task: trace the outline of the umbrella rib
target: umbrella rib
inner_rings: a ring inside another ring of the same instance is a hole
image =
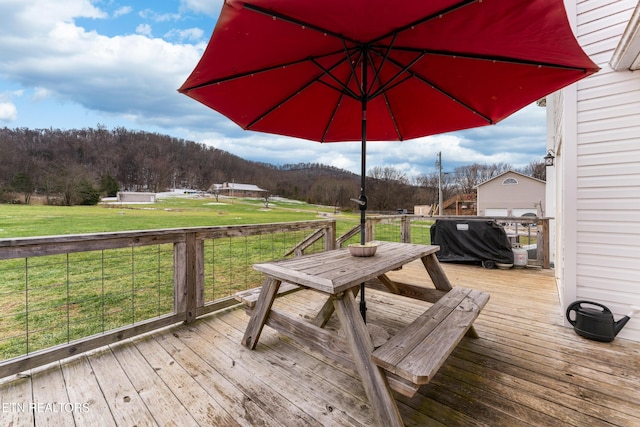
[[[410,79],[416,77],[412,74],[410,72],[407,76],[397,81],[393,84],[386,87],[384,91],[380,91],[380,90],[376,91],[371,97],[370,99],[372,99],[385,94],[391,90],[392,89],[400,85],[406,81]]]
[[[314,80],[324,84],[340,92],[345,93],[357,100],[360,99],[357,94],[350,89],[345,84],[332,74],[331,70],[326,69],[314,59],[312,57],[311,62],[317,66],[324,74],[328,76],[338,84],[344,90],[341,90],[334,86],[322,81],[318,78],[314,79]],[[340,63],[345,61],[346,59],[341,60],[338,64],[336,64],[331,68],[336,68]]]
[[[345,95],[341,93],[339,102],[336,103],[334,107],[330,117],[327,123],[323,132],[322,138],[319,142],[325,142],[326,138],[334,118],[335,118],[336,114],[341,102],[341,98]]]
[[[429,80],[412,71],[408,68],[405,72],[412,77],[429,86],[433,89],[439,92],[453,101],[459,104],[473,113],[476,114],[485,120],[488,124],[494,124],[494,121],[489,117],[483,114],[479,111],[464,102]],[[388,60],[395,65],[404,68],[404,64],[398,62],[391,58]]]
[[[401,133],[394,113],[393,114],[393,109],[392,109],[388,98],[386,94],[387,93],[383,93],[383,97],[385,101],[385,104],[387,108],[389,115],[391,119],[399,141],[403,141],[404,139]]]
[[[314,61],[313,58],[309,58],[310,61],[318,66],[323,73],[324,74],[318,75],[307,82],[280,101],[257,117],[246,126],[246,129],[250,129],[251,127],[297,95],[298,94],[306,89],[316,82],[324,84],[340,93],[344,93],[345,92],[321,80],[320,77],[325,74],[332,76],[331,71],[340,65],[346,59],[342,59],[336,62],[332,67],[327,70]]]
[[[589,70],[583,67],[571,66],[548,62],[541,62],[511,57],[497,56],[456,52],[440,50],[425,49],[399,46],[393,48],[394,51],[415,52],[419,52],[425,55],[427,54],[451,57],[457,58],[474,59],[485,61],[506,63],[539,67],[555,68],[587,72]],[[385,46],[378,46],[381,48],[385,48]]]
[[[394,34],[388,48],[386,49],[385,54],[382,59],[379,67],[377,69],[376,67],[376,72],[373,79],[372,80],[371,88],[373,88],[373,82],[378,81],[379,79],[379,75],[389,55],[397,37],[397,33],[395,34]],[[379,55],[380,54],[373,49],[370,50],[372,50],[374,54],[378,54]],[[369,88],[367,88],[367,93],[369,92]],[[373,62],[372,65],[373,67]]]
[[[355,79],[357,87],[361,87],[361,96],[364,96],[364,91],[359,82],[357,76],[356,68],[355,63],[360,61],[360,58],[358,58],[358,61],[353,61],[349,60],[348,62],[351,69],[351,76]],[[341,38],[342,44],[343,44],[343,48],[346,54],[346,57],[350,59],[350,55],[347,47],[344,38]],[[360,53],[360,57],[362,55],[363,47],[361,44],[356,52]]]
[[[324,142],[334,119],[337,113],[343,97],[348,94],[355,99],[358,100],[358,96],[348,88],[348,86],[354,78],[357,82],[357,75],[353,61],[350,60],[350,54],[345,42],[344,38],[341,38],[346,56],[345,57],[350,66],[352,71],[347,80],[344,84],[336,78],[331,72],[326,72],[343,87],[347,90],[347,92],[341,91],[324,81],[318,80],[319,83],[324,84],[340,92],[340,98],[334,107],[331,115],[325,127],[321,141]],[[316,63],[319,68],[323,69],[320,65]]]
[[[332,123],[337,113],[338,109],[341,105],[342,99],[345,95],[344,93],[341,93],[339,101],[335,104],[334,108],[325,128],[321,141],[322,142],[326,141],[326,136],[328,133]],[[347,82],[348,85],[353,77],[354,79],[354,77],[353,73],[349,78]],[[321,80],[320,83],[324,83]]]
[[[316,31],[326,35],[347,40],[352,43],[361,44],[358,41],[348,38],[343,35],[307,22],[271,10],[247,3],[243,3],[243,7],[249,10],[269,16],[289,23]]]
[[[377,69],[374,77],[374,81],[378,81],[380,87],[374,94],[369,96],[368,100],[374,99],[376,97],[380,94],[382,94],[390,117],[394,127],[398,140],[402,141],[404,139],[400,131],[396,118],[390,105],[389,100],[385,92],[396,86],[396,84],[390,85],[388,84],[397,78],[400,73],[396,75],[386,83],[383,84],[380,79],[379,73],[388,58],[389,51],[388,49],[382,60],[380,65]],[[399,84],[412,77],[408,76],[396,83]],[[374,68],[373,60],[369,55],[369,59],[373,68]],[[380,55],[380,53],[374,51],[375,54]],[[371,86],[372,88],[374,83],[373,81]]]
[[[375,92],[371,96],[371,98],[374,98],[385,92],[393,87],[397,86],[397,84],[391,85],[397,78],[411,68],[417,62],[424,57],[425,53],[422,53],[413,60],[408,64],[400,69],[395,75],[386,82]],[[380,69],[388,59],[389,50],[385,55],[382,63]],[[379,55],[379,52],[373,52]]]
[[[277,109],[282,105],[291,99],[314,83],[318,79],[316,77],[294,91],[276,104],[272,107],[266,110],[260,115],[258,116],[245,127],[247,129],[251,129],[251,127]]]
[[[194,90],[221,83],[225,83],[229,81],[253,75],[267,72],[283,68],[300,64],[317,59],[332,56],[342,52],[342,50],[337,50],[322,55],[318,55],[284,63],[277,64],[272,66],[262,68],[244,72],[210,80],[204,82],[190,87],[178,89],[180,93],[185,93]]]
[[[462,1],[443,9],[421,18],[406,25],[398,28],[371,41],[371,44],[389,37],[390,36],[413,28],[417,26],[425,23],[436,18],[440,18],[444,15],[455,11],[459,9],[470,5],[474,3],[478,2],[478,0],[462,0]]]

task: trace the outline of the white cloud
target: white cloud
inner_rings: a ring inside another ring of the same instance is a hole
[[[123,6],[114,11],[113,15],[114,17],[118,17],[126,15],[132,12],[133,11],[132,7],[128,6]]]
[[[136,27],[136,33],[142,35],[150,37],[152,36],[152,27],[148,24],[141,24]]]
[[[185,41],[196,42],[202,40],[204,33],[203,29],[197,28],[190,28],[182,30],[178,29],[173,29],[165,34],[164,38],[170,40],[177,40],[181,42]]]
[[[0,122],[11,122],[17,120],[17,109],[15,105],[11,102],[4,102],[0,101]]]
[[[137,30],[145,35],[128,35],[108,37],[75,25],[73,18],[78,16],[103,17],[102,13],[87,1],[69,0],[65,6],[51,16],[39,12],[37,22],[13,28],[0,27],[0,73],[6,81],[29,88],[34,88],[34,98],[51,97],[82,105],[89,110],[132,117],[141,125],[163,125],[169,127],[181,122],[183,116],[188,117],[198,110],[196,103],[175,92],[200,58],[204,45],[170,43],[158,38],[151,38],[150,27],[142,26]],[[0,13],[7,17],[7,21],[14,22],[42,3],[40,0],[21,0],[9,5],[4,2],[0,3]],[[185,32],[197,36],[197,31]],[[50,1],[47,5],[57,4]]]
[[[45,88],[37,87],[35,88],[34,89],[34,93],[32,97],[33,101],[38,101],[51,97],[52,94],[50,90],[49,90]]]
[[[76,18],[84,18],[103,19],[107,17],[106,13],[93,5],[90,0],[65,0],[63,8],[58,2],[46,0],[9,0],[0,5],[0,12],[8,11],[10,14],[13,10],[18,13],[13,13],[12,19],[5,21],[15,28],[22,28],[22,31],[32,28],[43,28],[50,27],[52,22],[70,22]],[[3,16],[8,16],[3,13]]]
[[[148,19],[158,23],[162,22],[166,22],[177,21],[182,17],[178,14],[174,14],[168,13],[160,14],[150,9],[146,9],[140,12],[139,11],[139,16],[145,19]]]
[[[218,16],[221,10],[223,4],[223,0],[181,0],[181,9],[185,10],[189,10],[198,13],[203,13],[210,16]]]

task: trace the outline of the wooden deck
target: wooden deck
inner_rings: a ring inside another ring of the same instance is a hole
[[[207,316],[189,326],[177,326],[76,357],[0,381],[0,426],[171,426],[372,426],[374,417],[355,372],[308,351],[266,327],[256,351],[250,351],[240,344],[248,318],[240,307]],[[560,425],[593,426],[607,425],[638,426],[640,421],[640,344],[617,339],[612,343],[598,343],[582,339],[571,330],[560,326],[562,315],[550,270],[486,270],[478,267],[443,264],[452,284],[486,290],[492,297],[475,323],[480,339],[464,339],[430,384],[424,385],[413,399],[397,397],[406,425],[419,426],[555,426]],[[392,333],[424,312],[424,304],[369,290],[368,320]],[[284,309],[296,304],[311,313],[324,302],[308,291],[302,291],[282,297],[275,303]],[[423,266],[412,264],[392,274],[411,282],[412,271]]]

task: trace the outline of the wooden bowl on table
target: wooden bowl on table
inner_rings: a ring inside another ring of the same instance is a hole
[[[376,252],[378,244],[376,243],[370,242],[363,244],[349,244],[348,247],[349,251],[352,256],[361,257],[369,257],[373,256]]]

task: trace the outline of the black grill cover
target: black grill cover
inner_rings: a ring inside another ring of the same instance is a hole
[[[437,220],[430,230],[431,243],[440,246],[440,250],[436,254],[438,260],[445,262],[482,262],[491,261],[495,263],[508,264],[513,264],[514,260],[512,248],[503,227],[492,220],[463,220],[459,219],[453,220],[444,220]]]

